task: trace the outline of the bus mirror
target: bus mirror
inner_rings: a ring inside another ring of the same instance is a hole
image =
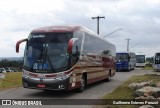
[[[77,42],[78,38],[71,38],[68,43],[68,50],[67,48],[68,53],[72,53],[72,49],[75,42],[76,40]]]
[[[19,40],[16,44],[16,52],[19,53],[19,45],[23,42],[27,41],[27,39],[21,39],[23,40]]]

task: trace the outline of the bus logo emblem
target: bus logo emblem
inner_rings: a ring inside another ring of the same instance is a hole
[[[38,77],[40,78],[40,82],[43,82],[43,79],[46,77],[42,74],[39,74]]]

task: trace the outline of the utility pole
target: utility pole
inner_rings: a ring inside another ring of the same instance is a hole
[[[127,50],[129,53],[129,41],[132,40],[128,38],[127,40],[126,38],[127,42]]]
[[[99,20],[100,18],[104,18],[105,20],[105,17],[103,16],[99,16],[95,17],[92,17],[92,19],[97,19],[97,34],[99,34]]]

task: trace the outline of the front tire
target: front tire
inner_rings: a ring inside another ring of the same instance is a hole
[[[108,78],[107,76],[106,82],[110,82],[111,78],[111,74],[109,72]]]
[[[80,88],[78,88],[79,93],[80,92],[83,92],[85,88],[86,85],[86,81],[84,75],[82,75],[80,83]]]
[[[127,71],[129,72],[131,70],[131,66],[129,66]]]

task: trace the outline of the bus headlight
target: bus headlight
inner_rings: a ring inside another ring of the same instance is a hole
[[[23,70],[22,76],[25,77],[29,77],[29,72],[25,70]]]
[[[69,76],[67,74],[63,73],[57,73],[57,74],[56,78],[61,79],[67,79]]]
[[[128,67],[128,63],[125,63],[125,67]]]

